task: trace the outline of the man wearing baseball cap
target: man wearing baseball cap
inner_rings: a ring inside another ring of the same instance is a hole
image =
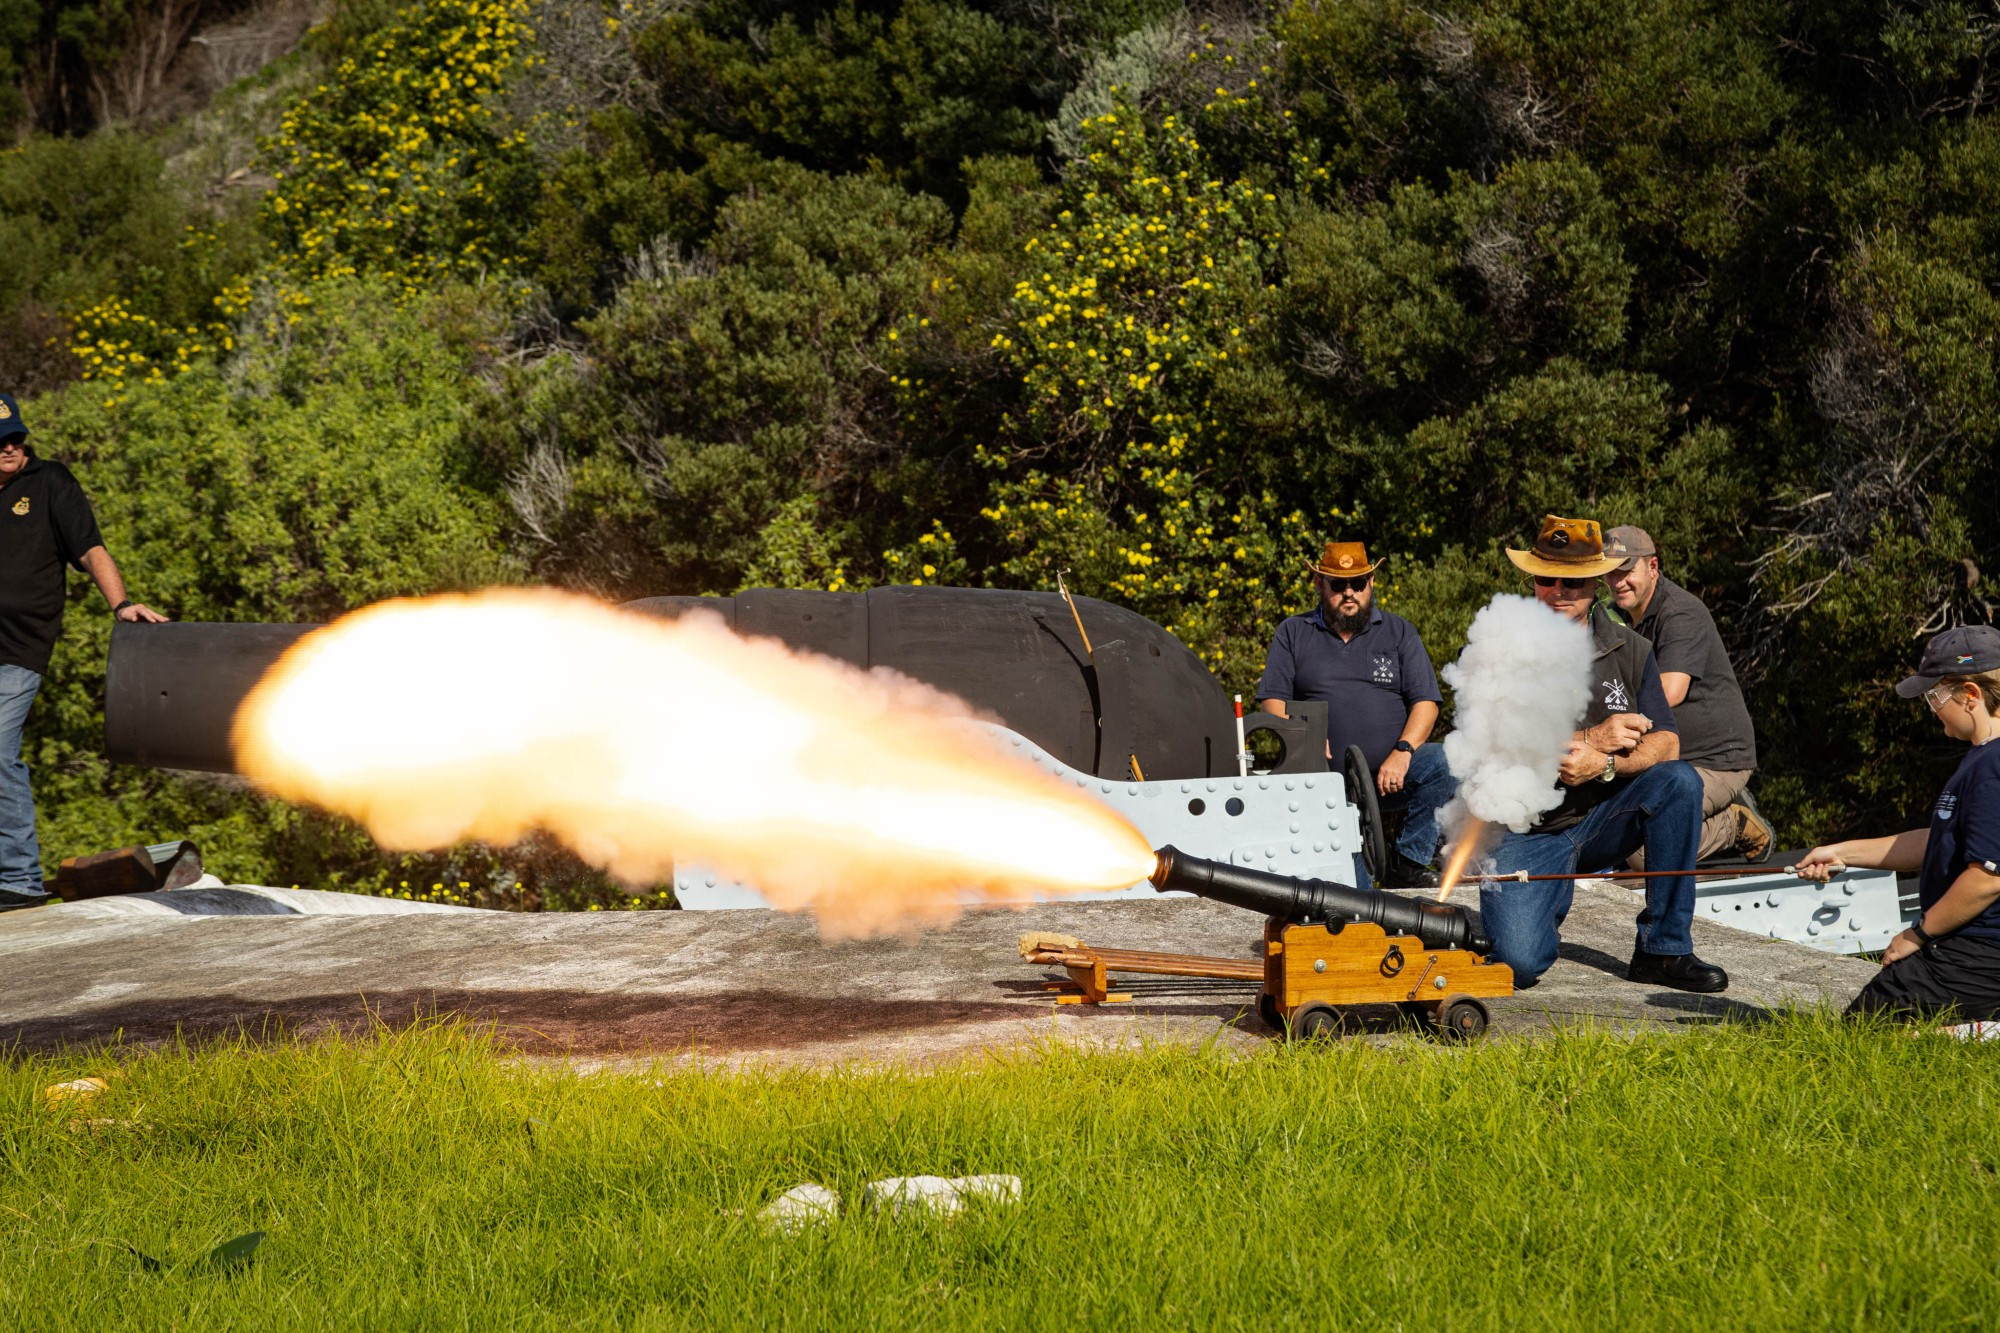
[[[0,910],[36,905],[45,899],[29,772],[20,755],[24,725],[61,629],[66,594],[65,565],[90,574],[118,619],[159,622],[166,618],[127,598],[119,570],[104,546],[88,498],[70,471],[59,462],[34,457],[16,400],[0,393]]]
[[[1814,848],[1797,863],[1798,874],[1823,882],[1848,866],[1918,872],[1919,913],[1915,921],[1888,944],[1878,973],[1847,1008],[1850,1015],[1878,1013],[1905,1020],[1948,1015],[1975,1022],[2000,1019],[2000,743],[2000,630],[1984,625],[1948,629],[1928,642],[1917,672],[1899,683],[1895,691],[1905,699],[1923,698],[1947,736],[1971,747],[1933,804],[1929,826],[1879,838],[1850,840]]]
[[[1561,875],[1615,868],[1642,847],[1655,871],[1693,871],[1700,830],[1700,782],[1689,765],[1678,761],[1679,738],[1650,645],[1594,600],[1600,579],[1623,562],[1604,550],[1602,530],[1595,520],[1549,515],[1529,550],[1507,549],[1508,558],[1532,579],[1534,598],[1553,612],[1588,626],[1592,641],[1589,699],[1558,768],[1561,800],[1524,833],[1506,832],[1491,854],[1495,872]],[[1631,981],[1705,994],[1727,989],[1727,973],[1693,954],[1691,932],[1696,890],[1692,874],[1669,874],[1647,880],[1628,977]],[[1526,882],[1487,878],[1480,882],[1480,909],[1497,958],[1513,968],[1517,986],[1531,985],[1556,960],[1560,929],[1573,899],[1573,879]]]
[[[1699,850],[1701,860],[1734,852],[1758,862],[1770,853],[1774,835],[1746,788],[1757,765],[1754,727],[1729,658],[1710,612],[1697,597],[1662,573],[1655,543],[1645,529],[1622,525],[1606,532],[1605,554],[1624,558],[1604,579],[1623,621],[1651,643],[1665,694],[1680,734],[1680,759],[1692,765],[1702,782],[1704,822]],[[1643,856],[1632,864],[1643,867]]]

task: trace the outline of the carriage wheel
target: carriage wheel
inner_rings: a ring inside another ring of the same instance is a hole
[[[1349,746],[1345,753],[1343,767],[1348,799],[1356,808],[1360,827],[1363,863],[1376,887],[1382,887],[1388,860],[1382,817],[1373,772],[1359,746]]]

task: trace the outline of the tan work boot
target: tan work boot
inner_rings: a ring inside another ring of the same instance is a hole
[[[1729,808],[1737,816],[1739,829],[1736,845],[1737,853],[1750,862],[1761,862],[1769,856],[1775,840],[1774,830],[1755,805],[1754,800],[1746,790]]]

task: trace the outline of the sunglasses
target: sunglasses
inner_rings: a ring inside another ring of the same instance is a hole
[[[1537,587],[1545,589],[1554,587],[1559,584],[1569,590],[1582,590],[1592,587],[1598,580],[1594,578],[1562,578],[1543,576],[1534,576],[1534,582]]]
[[[1366,588],[1372,580],[1372,575],[1353,578],[1345,578],[1326,576],[1321,576],[1329,592],[1359,591]]]
[[[0,452],[5,452],[11,450],[18,450],[25,453],[25,441],[19,437],[11,437],[0,441]]]

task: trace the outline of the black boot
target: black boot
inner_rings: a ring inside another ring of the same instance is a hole
[[[1440,884],[1440,874],[1434,867],[1413,862],[1399,852],[1391,851],[1383,878],[1385,887],[1403,889],[1436,889]]]
[[[1691,953],[1675,955],[1654,954],[1635,949],[1628,971],[1628,980],[1638,984],[1655,985],[1701,994],[1719,993],[1727,989],[1729,979],[1723,968],[1704,962]]]

